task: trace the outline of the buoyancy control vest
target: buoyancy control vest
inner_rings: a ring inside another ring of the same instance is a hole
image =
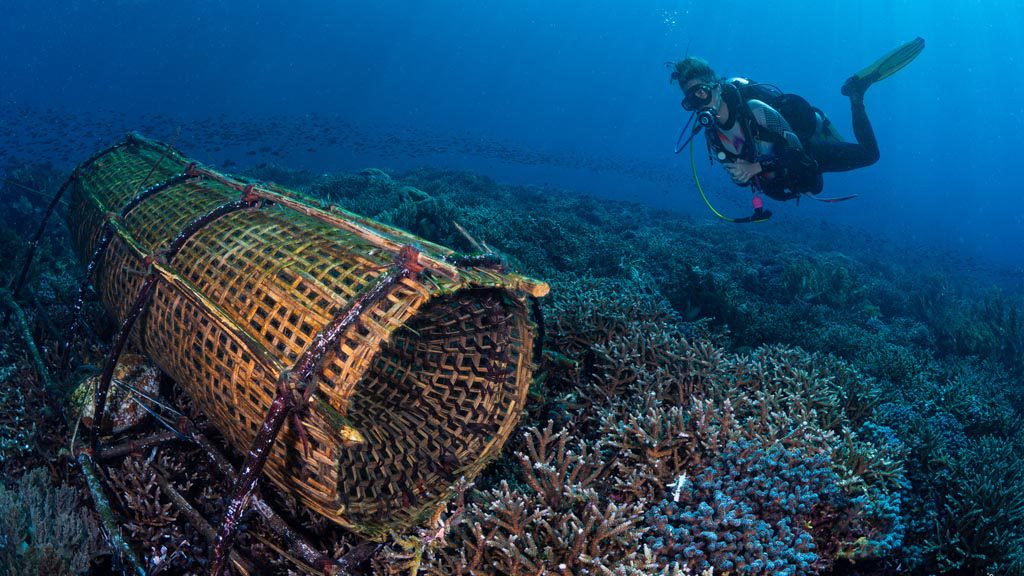
[[[762,173],[741,186],[752,185],[778,201],[797,197],[803,193],[816,194],[822,190],[822,177],[810,150],[819,139],[830,138],[827,118],[799,96],[786,94],[774,86],[755,83],[738,77],[722,81],[722,97],[731,112],[726,123],[717,125],[715,130],[705,131],[710,155],[720,162],[728,163],[741,159],[762,164]]]
[[[732,85],[737,89],[741,100],[741,114],[748,112],[746,103],[751,100],[760,100],[774,109],[785,119],[805,150],[809,150],[817,143],[831,141],[842,141],[842,139],[824,112],[799,95],[786,93],[774,85],[752,81],[745,78],[736,77],[726,79],[725,83]]]

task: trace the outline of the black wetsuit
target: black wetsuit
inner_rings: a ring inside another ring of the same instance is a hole
[[[871,165],[878,161],[880,154],[874,132],[866,113],[863,102],[851,103],[851,110],[853,129],[856,143],[851,143],[839,141],[831,141],[817,142],[813,140],[808,147],[810,155],[816,160],[821,172],[843,172]]]
[[[724,83],[722,96],[730,110],[729,122],[705,133],[710,151],[720,162],[732,162],[739,158],[752,162],[761,162],[763,172],[751,180],[754,186],[775,200],[787,200],[795,198],[804,193],[817,194],[823,189],[822,173],[846,171],[870,165],[878,160],[879,153],[876,139],[862,102],[853,104],[852,109],[854,133],[858,143],[844,142],[825,125],[824,115],[818,116],[819,130],[809,141],[806,149],[783,116],[764,102],[757,100],[742,102],[739,90],[730,83]],[[730,148],[727,132],[736,133],[735,123],[740,125],[743,136],[741,145]]]

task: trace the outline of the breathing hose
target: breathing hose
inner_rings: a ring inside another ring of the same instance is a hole
[[[690,160],[693,178],[699,193],[705,204],[714,215],[723,220],[728,222],[737,223],[764,222],[768,220],[768,217],[756,219],[752,217],[736,218],[731,218],[724,215],[715,209],[708,199],[702,187],[697,173],[694,152],[694,146],[690,145]]]

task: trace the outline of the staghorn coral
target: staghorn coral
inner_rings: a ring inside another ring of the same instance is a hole
[[[540,505],[529,495],[512,491],[506,483],[486,493],[484,497],[493,498],[497,503],[469,527],[470,536],[462,541],[463,550],[442,569],[432,568],[430,573],[441,574],[571,574],[586,571],[612,573],[619,569],[638,566],[636,531],[637,509],[632,506],[621,506],[609,503],[602,509],[593,501],[588,501],[572,512],[556,514]],[[587,494],[588,500],[597,500],[596,494]],[[470,513],[481,511],[475,509],[473,504]]]
[[[884,343],[868,351],[861,361],[865,370],[874,375],[881,381],[894,388],[908,390],[918,390],[929,387],[936,374],[936,367],[934,359],[919,349],[913,347],[888,343]]]
[[[604,466],[588,452],[592,449],[574,442],[575,450],[567,447],[568,431],[553,432],[553,423],[542,429],[527,429],[525,441],[527,452],[518,454],[523,487],[515,488],[507,481],[475,495],[467,505],[464,518],[449,534],[449,540],[423,568],[430,574],[486,574],[505,575],[594,573],[631,574],[647,565],[638,551],[642,529],[638,526],[643,510],[638,503],[617,503],[603,501],[597,488]]]
[[[828,254],[820,252],[789,260],[783,275],[782,293],[794,299],[806,302],[820,302],[831,307],[848,307],[860,301],[863,296],[864,284],[854,270],[853,261],[841,254]]]
[[[1002,362],[1009,372],[1019,377],[1024,376],[1024,307],[1018,301],[1008,300],[1002,293],[998,292],[987,297],[978,313],[995,336],[994,347],[982,351],[988,357]]]
[[[631,206],[598,202],[548,189],[506,187],[477,175],[424,169],[400,177],[378,172],[320,177],[264,170],[263,178],[302,182],[323,198],[372,216],[388,212],[391,219],[461,249],[471,248],[446,220],[457,219],[473,236],[507,253],[523,269],[553,277],[554,296],[542,303],[548,318],[547,348],[522,431],[510,441],[506,455],[480,481],[458,523],[426,555],[433,574],[458,565],[464,573],[493,574],[492,561],[506,569],[560,571],[546,562],[544,538],[571,536],[570,529],[607,512],[610,504],[649,510],[700,475],[738,465],[721,459],[724,448],[747,443],[811,459],[827,453],[839,490],[831,510],[818,506],[835,528],[828,539],[814,541],[820,567],[837,557],[857,560],[856,571],[872,571],[871,559],[887,555],[884,569],[935,574],[941,569],[1018,574],[1022,561],[1007,552],[1021,526],[1013,514],[997,514],[978,494],[1021,492],[1022,483],[1008,464],[995,464],[987,452],[1016,459],[1016,449],[982,450],[978,435],[1019,439],[1019,375],[1013,369],[1021,329],[1017,294],[972,295],[945,272],[922,272],[912,252],[880,263],[876,253],[844,257],[861,249],[862,237],[837,235],[809,246],[806,235],[773,235],[747,229],[739,232]],[[207,518],[215,518],[224,504],[214,474],[179,463],[174,473]],[[787,521],[785,531],[764,518],[764,498],[730,496],[735,517],[774,532],[794,550],[803,526]],[[669,574],[690,568],[670,565],[641,550],[622,565],[612,551],[598,560],[615,573]],[[277,503],[326,549],[348,550],[343,536],[300,507]],[[605,464],[582,488],[557,473],[563,460],[585,448],[590,459]],[[68,281],[60,265],[51,272],[42,267],[39,294],[53,312]],[[984,547],[962,518],[991,517],[991,533],[1004,538],[999,546]],[[271,548],[249,541],[255,556],[277,574],[293,569]],[[556,422],[548,437],[564,439],[565,455],[559,457],[558,439],[535,455],[528,448],[549,418]],[[525,525],[534,537],[532,546],[512,537],[498,519],[529,518],[540,513]],[[62,262],[59,241],[45,238],[41,253],[44,261]],[[565,508],[550,505],[547,485],[572,493]],[[4,358],[14,382],[26,380],[15,353]],[[631,534],[656,529],[641,514],[629,525]],[[14,439],[25,456],[35,450],[30,434]],[[173,556],[177,542],[164,542],[153,556]],[[528,485],[529,474],[515,452],[522,454],[541,491]],[[9,393],[4,405],[21,405],[25,398]],[[202,457],[175,448],[190,465]],[[977,354],[979,361],[964,361],[957,354]],[[578,574],[599,564],[571,568]],[[202,545],[189,552],[203,559]],[[614,538],[611,551],[626,539]],[[502,551],[487,544],[502,541]]]
[[[939,404],[963,425],[965,433],[973,437],[1014,434],[1021,428],[1019,416],[1013,405],[1021,406],[1022,393],[1018,384],[995,365],[984,366],[968,359],[951,365],[946,373],[934,382],[932,388]]]
[[[650,401],[646,407],[629,414],[623,419],[615,411],[607,411],[603,416],[601,430],[603,453],[615,455],[609,461],[611,498],[622,501],[654,502],[662,498],[667,480],[677,478],[687,470],[696,467],[699,453],[693,449],[688,413],[680,407],[666,407],[657,401]]]
[[[550,317],[548,335],[552,347],[569,356],[575,356],[595,345],[605,345],[618,336],[632,336],[637,333],[632,328],[635,321],[666,327],[679,321],[679,317],[664,298],[647,282],[640,277],[635,280],[623,279],[601,279],[590,277],[563,277],[552,280],[552,297],[550,303],[545,303]]]
[[[185,535],[180,532],[175,525],[178,515],[172,504],[163,497],[163,492],[157,483],[151,463],[138,456],[130,456],[121,463],[118,473],[109,475],[108,480],[111,486],[113,495],[118,499],[120,508],[126,515],[125,527],[132,540],[141,544],[143,549],[149,551],[159,551],[169,545],[186,539]],[[151,564],[159,554],[152,554],[149,560]]]
[[[672,500],[664,500],[648,512],[646,521],[654,527],[645,539],[664,562],[676,561],[701,570],[709,568],[736,573],[767,573],[793,575],[815,573],[821,566],[811,531],[814,521],[824,517],[816,510],[839,496],[836,478],[829,468],[827,456],[813,456],[775,446],[765,449],[749,443],[729,444],[716,466],[706,468],[678,491]]]
[[[0,574],[35,574],[53,576],[74,575],[86,570],[92,557],[97,551],[97,530],[85,512],[77,506],[76,490],[66,486],[53,487],[45,469],[35,469],[22,476],[15,489],[9,490],[0,484]]]
[[[881,488],[891,492],[898,492],[908,488],[903,464],[908,456],[909,452],[904,443],[892,429],[869,421],[864,423],[855,435],[848,430],[843,431],[842,440],[835,448],[836,460],[835,467],[842,472],[845,484],[861,491]]]
[[[1002,438],[986,436],[970,442],[966,450],[955,455],[951,464],[953,478],[957,481],[949,485],[949,491],[935,524],[933,534],[926,542],[926,547],[935,553],[938,567],[941,571],[981,574],[1001,566],[1020,565],[1024,560],[1024,465],[1021,460],[1022,447]]]
[[[520,464],[524,483],[538,495],[545,506],[553,510],[571,509],[577,504],[587,499],[586,492],[592,487],[602,471],[603,464],[599,459],[593,458],[593,450],[584,443],[575,445],[575,450],[568,450],[566,444],[569,439],[566,431],[553,432],[553,424],[550,420],[545,430],[529,429],[525,432],[527,454],[520,452],[516,454]]]

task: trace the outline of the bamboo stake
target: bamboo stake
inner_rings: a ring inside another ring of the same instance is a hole
[[[321,566],[327,574],[332,573],[329,567],[334,561],[328,556],[320,552],[306,540],[303,536],[291,528],[263,499],[259,494],[254,494],[252,498],[252,506],[267,522],[269,527],[281,538],[285,541],[291,553],[301,558],[310,565]],[[194,428],[190,421],[186,421],[185,426],[186,434],[204,450],[223,475],[231,482],[235,482],[237,476],[234,468],[206,436]]]
[[[141,576],[146,576],[146,572],[138,557],[121,534],[118,522],[111,508],[108,500],[103,490],[102,485],[96,473],[95,464],[92,458],[86,452],[80,452],[77,456],[77,460],[85,478],[97,512],[100,518],[101,523],[115,552],[128,562],[134,574]]]
[[[177,432],[164,430],[138,440],[131,440],[107,448],[103,448],[97,456],[97,460],[107,460],[142,451],[148,448],[156,446],[180,439],[182,437]]]
[[[165,476],[162,470],[154,468],[154,477],[161,490],[186,517],[191,524],[201,533],[208,543],[212,544],[216,538],[216,531],[212,526],[173,485]],[[235,567],[245,575],[253,574],[254,570],[252,562],[234,550],[230,554],[230,560]]]
[[[8,312],[15,318],[24,341],[37,372],[46,392],[56,398],[61,398],[61,388],[53,379],[32,336],[22,309],[17,303],[12,293],[6,289],[0,288],[0,301],[7,306]]]

